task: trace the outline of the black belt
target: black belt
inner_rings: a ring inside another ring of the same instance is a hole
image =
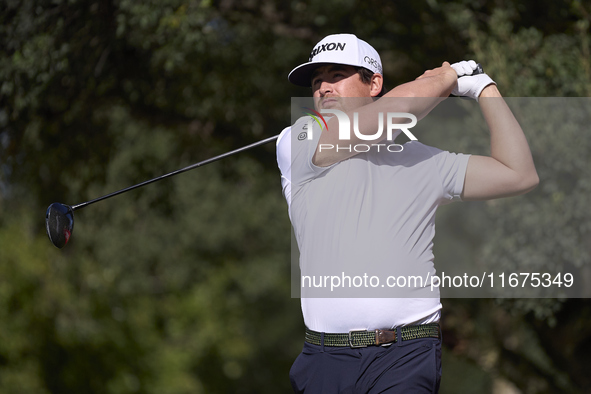
[[[353,330],[346,333],[323,333],[310,330],[306,328],[305,341],[311,344],[318,345],[322,345],[322,338],[324,341],[324,346],[347,347],[355,348],[380,345],[391,343],[395,343],[397,340],[397,330],[383,330],[377,329],[372,331],[360,330]],[[401,338],[403,341],[422,338],[439,338],[440,328],[436,322],[431,324],[404,326],[400,328]]]

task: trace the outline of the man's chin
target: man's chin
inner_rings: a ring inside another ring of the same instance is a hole
[[[341,102],[337,100],[325,100],[327,101],[323,101],[318,104],[318,109],[330,109],[343,110],[343,107]]]
[[[344,112],[353,111],[361,107],[373,102],[373,98],[369,97],[362,97],[342,98],[321,100],[316,103],[316,109],[319,110],[324,109],[339,110]]]

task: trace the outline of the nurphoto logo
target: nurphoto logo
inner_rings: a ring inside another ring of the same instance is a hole
[[[390,152],[402,152],[403,146],[399,144],[393,144],[378,143],[383,140],[384,126],[384,112],[378,112],[378,130],[373,134],[364,134],[359,131],[359,116],[358,112],[353,112],[353,133],[358,140],[367,141],[376,141],[372,144],[366,143],[350,145],[352,144],[319,144],[319,151],[336,149],[336,151],[343,150],[358,152],[358,153],[367,152],[373,147],[377,148],[378,152],[383,148]],[[321,109],[319,112],[307,107],[303,107],[306,115],[311,116],[306,126],[308,140],[314,139],[313,135],[314,121],[322,129],[328,130],[328,126],[323,114],[331,114],[337,117],[339,129],[339,141],[351,141],[351,122],[348,115],[343,111],[335,109]],[[396,112],[387,112],[385,117],[386,119],[386,125],[385,129],[387,141],[393,141],[397,134],[396,131],[400,130],[412,141],[419,140],[408,130],[417,125],[417,120],[416,116],[410,113]],[[407,119],[411,122],[403,123],[397,123]]]

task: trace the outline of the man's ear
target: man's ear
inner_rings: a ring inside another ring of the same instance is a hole
[[[370,87],[370,96],[372,97],[376,97],[381,93],[383,85],[383,76],[380,74],[374,73],[371,78]]]

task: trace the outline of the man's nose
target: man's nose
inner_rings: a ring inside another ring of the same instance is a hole
[[[324,95],[333,91],[333,86],[331,83],[324,81],[321,83],[320,90],[320,94],[323,95]]]

